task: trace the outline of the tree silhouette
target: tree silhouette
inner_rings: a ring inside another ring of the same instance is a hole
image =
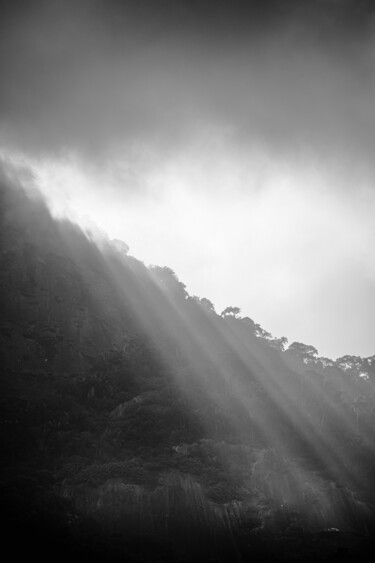
[[[238,318],[238,316],[240,313],[241,309],[239,307],[227,306],[221,313],[221,315],[223,318],[228,317]]]
[[[298,342],[291,343],[286,352],[291,355],[298,358],[304,362],[304,363],[308,363],[310,361],[317,361],[318,350],[313,346]]]
[[[200,299],[200,304],[206,309],[212,312],[215,312],[215,308],[212,302],[208,299],[204,297]]]

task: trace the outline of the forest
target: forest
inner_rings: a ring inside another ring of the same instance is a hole
[[[42,561],[86,558],[92,561],[219,561],[361,561],[371,558],[375,525],[375,356],[365,358],[348,355],[335,359],[321,357],[314,346],[271,335],[255,320],[243,315],[235,300],[218,313],[209,298],[190,295],[176,273],[167,266],[147,266],[131,255],[127,243],[83,230],[71,221],[54,219],[37,190],[26,190],[5,166],[0,177],[0,268],[1,452],[0,491],[4,541],[16,558],[24,548]]]

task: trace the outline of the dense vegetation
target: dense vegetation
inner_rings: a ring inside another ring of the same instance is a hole
[[[8,523],[5,535],[15,554],[25,543],[43,559],[89,556],[94,560],[175,561],[295,560],[351,560],[368,552],[374,530],[375,422],[375,357],[320,358],[315,347],[274,337],[232,305],[218,315],[209,299],[190,296],[171,268],[148,267],[128,254],[128,247],[119,241],[95,240],[72,223],[54,220],[36,192],[25,192],[7,172],[1,178],[1,221],[0,225],[1,343],[1,507]]]

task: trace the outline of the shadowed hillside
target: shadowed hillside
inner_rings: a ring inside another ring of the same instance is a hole
[[[191,296],[169,267],[148,267],[128,254],[127,244],[82,232],[74,223],[54,220],[37,192],[25,192],[7,169],[1,176],[0,271],[1,297],[0,349],[2,370],[1,387],[1,497],[8,541],[15,554],[26,544],[44,560],[84,556],[99,561],[280,561],[350,560],[370,553],[374,531],[375,423],[375,359],[346,356],[335,361],[319,357],[315,347],[274,337],[232,305],[218,315],[209,299]]]

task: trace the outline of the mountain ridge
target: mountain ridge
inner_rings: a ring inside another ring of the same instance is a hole
[[[12,515],[9,526],[13,534],[20,531],[39,546],[47,532],[54,538],[50,550],[61,544],[74,554],[88,553],[102,561],[106,548],[113,558],[127,556],[131,560],[245,560],[258,554],[275,561],[280,549],[284,558],[304,559],[314,546],[317,561],[334,555],[343,549],[348,556],[365,553],[374,530],[373,476],[374,472],[374,357],[345,356],[334,361],[318,357],[315,347],[293,342],[285,351],[285,339],[275,339],[248,317],[241,318],[238,307],[229,307],[219,316],[208,299],[189,295],[170,267],[147,267],[129,254],[126,243],[103,241],[100,247],[70,221],[55,221],[37,192],[30,197],[5,174],[1,180],[1,357],[4,368],[2,380],[2,446],[4,454],[1,488],[7,509]]]

